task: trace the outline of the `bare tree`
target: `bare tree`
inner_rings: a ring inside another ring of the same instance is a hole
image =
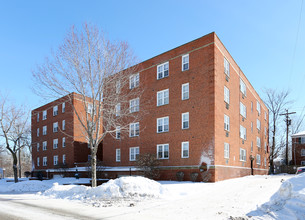
[[[29,140],[30,128],[28,122],[29,113],[24,110],[24,107],[17,107],[12,104],[8,102],[7,98],[2,98],[0,102],[0,134],[4,139],[5,143],[4,145],[11,155],[13,160],[13,165],[14,181],[18,183],[17,166],[18,161],[17,156],[18,152],[24,147],[30,145]]]
[[[288,100],[289,92],[290,91],[279,91],[272,89],[265,89],[265,93],[267,97],[264,101],[269,110],[269,118],[271,118],[269,121],[271,125],[270,127],[269,125],[269,131],[271,131],[272,135],[272,140],[269,155],[270,172],[274,174],[274,159],[276,159],[279,155],[281,151],[282,145],[283,144],[277,143],[277,138],[278,140],[277,132],[278,130],[279,120],[278,120],[280,115],[283,111],[286,106],[292,101]]]
[[[138,97],[142,94],[140,91],[139,84],[130,77],[138,77],[135,75],[131,75],[136,73],[136,59],[126,42],[112,42],[106,38],[104,34],[95,26],[84,24],[79,32],[75,27],[71,28],[62,44],[56,53],[52,53],[50,57],[46,59],[45,63],[37,68],[33,73],[35,83],[36,93],[48,97],[58,97],[67,96],[75,114],[78,119],[82,135],[86,140],[91,151],[92,188],[96,186],[96,168],[97,158],[96,156],[99,145],[107,134],[114,136],[118,127],[122,133],[127,131],[131,122],[138,120],[139,114],[131,109],[129,109],[129,101]],[[72,101],[75,94],[73,92],[77,93],[77,97],[81,102],[82,108],[77,108]],[[131,90],[129,86],[130,78],[132,82]]]

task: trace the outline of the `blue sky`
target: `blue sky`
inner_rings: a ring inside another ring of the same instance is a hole
[[[263,88],[284,89],[288,87],[291,91],[291,98],[296,101],[290,110],[300,112],[305,104],[304,98],[305,92],[305,8],[301,11],[302,0],[289,1],[285,0],[258,0],[254,1],[232,0],[197,1],[193,0],[186,1],[178,0],[149,1],[145,0],[105,1],[78,0],[10,1],[0,0],[0,72],[1,76],[0,89],[1,93],[7,93],[18,103],[25,103],[31,108],[38,107],[46,102],[32,93],[31,87],[34,86],[31,77],[31,71],[37,64],[41,64],[46,56],[60,44],[71,25],[81,26],[86,21],[97,25],[105,31],[111,39],[128,41],[138,58],[143,61],[154,56],[209,33],[214,30],[263,99]]]

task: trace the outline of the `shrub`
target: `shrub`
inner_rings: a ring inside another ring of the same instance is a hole
[[[194,172],[190,174],[190,178],[192,182],[196,182],[197,178],[199,174],[196,172]]]
[[[140,154],[138,159],[137,160],[137,167],[141,170],[143,171],[144,176],[151,179],[155,179],[159,178],[160,174],[159,175],[159,170],[158,165],[159,167],[159,161],[154,154],[147,153],[145,154]]]
[[[176,173],[176,177],[178,181],[183,181],[184,177],[184,172],[183,171],[179,171]]]
[[[26,177],[27,179],[31,174],[31,172],[29,171],[25,171],[24,174]]]

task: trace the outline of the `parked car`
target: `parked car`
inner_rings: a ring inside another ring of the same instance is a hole
[[[296,174],[304,173],[305,171],[305,167],[298,167],[297,170]]]

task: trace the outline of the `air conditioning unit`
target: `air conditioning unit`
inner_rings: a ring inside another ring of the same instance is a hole
[[[226,137],[229,137],[229,132],[226,132]]]

